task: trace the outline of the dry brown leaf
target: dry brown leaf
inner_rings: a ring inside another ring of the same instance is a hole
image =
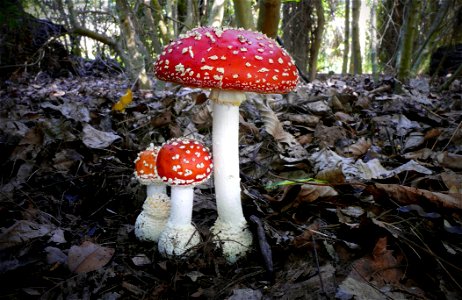
[[[325,185],[307,184],[303,184],[302,186],[301,184],[301,189],[296,199],[297,202],[312,202],[320,198],[330,197],[335,196],[339,195],[338,194],[336,190],[330,186]]]
[[[462,175],[451,171],[450,171],[445,172],[440,174],[441,178],[446,186],[449,190],[450,193],[458,193],[462,194]]]
[[[387,249],[387,237],[383,237],[378,240],[373,250],[371,259],[368,257],[362,258],[354,262],[352,273],[349,275],[358,280],[365,279],[369,281],[374,282],[380,286],[380,287],[386,284],[396,284],[398,285],[404,273],[399,268],[400,260],[393,256],[392,251]]]
[[[112,144],[116,140],[121,138],[121,137],[111,132],[106,132],[98,130],[86,123],[83,128],[83,135],[82,139],[84,144],[89,148],[102,149],[107,147]]]
[[[368,186],[367,189],[370,193],[379,197],[380,197],[380,194],[385,193],[389,197],[401,204],[407,205],[408,204],[420,204],[422,198],[426,199],[431,202],[441,207],[462,209],[462,194],[445,194],[437,192],[433,192],[426,190],[395,184],[382,184],[376,183],[376,184]]]
[[[71,271],[77,273],[81,273],[93,271],[98,269],[102,267],[108,263],[111,259],[116,249],[104,247],[85,240],[80,246],[72,246],[69,251],[68,258],[68,266]]]
[[[447,168],[454,169],[462,170],[462,155],[456,154],[454,153],[450,153],[446,151],[444,152],[439,153],[435,156],[440,165]]]
[[[301,135],[297,137],[297,140],[302,146],[305,145],[311,144],[313,140],[313,134],[304,134],[306,135]]]
[[[151,119],[150,124],[155,128],[157,128],[162,127],[171,123],[172,123],[172,113],[169,111],[165,111],[158,115],[157,115]]]
[[[339,167],[335,168],[332,168],[320,170],[315,177],[317,179],[327,181],[328,183],[335,184],[333,183],[338,184],[345,183],[345,176],[342,171],[343,170]]]
[[[362,136],[356,143],[351,145],[347,147],[343,150],[346,155],[348,156],[359,157],[367,153],[367,152],[370,148],[372,145],[372,143],[370,139],[366,139]]]
[[[431,129],[425,133],[425,137],[424,135],[425,140],[436,138],[440,136],[442,132],[440,128],[433,128]]]
[[[353,117],[349,114],[342,112],[339,111],[334,114],[334,115],[336,119],[337,120],[348,123],[349,122],[353,122],[355,121],[354,117]]]
[[[347,135],[345,129],[339,126],[333,126],[329,127],[319,123],[315,129],[314,136],[316,140],[319,144],[320,148],[332,148],[336,146],[337,141],[341,140],[346,139]]]
[[[245,121],[243,117],[240,114],[239,119],[240,131],[253,136],[253,138],[260,139],[260,134],[259,130],[253,123]]]
[[[320,118],[319,116],[310,115],[306,114],[286,114],[285,113],[284,118],[294,123],[305,126],[312,127],[316,126],[319,122]]]
[[[305,159],[308,155],[306,150],[300,145],[293,135],[285,131],[281,123],[276,115],[268,104],[256,98],[254,102],[261,114],[262,119],[266,130],[278,143],[278,147],[281,152],[286,152],[290,158],[285,158],[287,162],[292,160],[289,159],[300,160]]]
[[[196,105],[190,112],[190,117],[192,122],[197,126],[201,128],[208,128],[212,126],[212,119],[211,107],[207,105]]]
[[[295,237],[293,241],[293,245],[297,248],[300,248],[312,244],[312,236],[316,233],[313,231],[318,231],[320,226],[320,224],[316,222],[312,224],[311,224],[303,233]]]
[[[8,228],[2,228],[2,231],[0,233],[0,250],[3,250],[7,248],[21,244],[30,240],[36,238],[44,236],[48,234],[53,230],[54,226],[46,224],[39,224],[31,221],[25,220],[20,220]]]

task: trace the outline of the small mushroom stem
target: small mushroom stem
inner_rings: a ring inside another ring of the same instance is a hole
[[[151,196],[153,196],[157,194],[165,194],[167,193],[166,186],[164,183],[152,183],[148,185],[147,186],[147,198]]]
[[[168,257],[173,256],[179,256],[188,255],[187,251],[200,243],[200,235],[191,222],[192,218],[193,198],[193,187],[189,187],[173,186],[171,193],[171,206],[170,215],[164,229],[159,238],[158,245],[159,252],[163,255]]]
[[[176,227],[186,226],[186,225],[190,226],[192,220],[193,198],[194,193],[192,187],[173,186],[171,190],[171,208],[170,215],[168,221],[167,221],[169,225]]]

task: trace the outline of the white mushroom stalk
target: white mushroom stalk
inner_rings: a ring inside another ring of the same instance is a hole
[[[192,214],[194,190],[195,186],[207,180],[211,175],[213,166],[211,156],[209,150],[199,142],[187,139],[174,139],[166,142],[159,151],[156,164],[159,176],[165,183],[171,186],[171,206],[170,215],[166,225],[159,239],[158,248],[161,254],[168,257],[175,256],[185,256],[192,254],[191,249],[200,243],[200,234],[192,224]]]
[[[135,234],[138,239],[145,241],[151,241],[158,242],[159,238],[167,223],[170,211],[170,199],[167,194],[161,193],[157,193],[147,197],[147,198],[143,204],[143,210],[138,216],[135,223]]]
[[[166,225],[159,239],[158,249],[161,254],[168,257],[173,256],[187,256],[189,250],[199,244],[201,240],[199,232],[197,230],[192,224],[193,194],[194,195],[193,187],[174,186],[171,190],[171,212]]]
[[[222,251],[228,262],[233,263],[248,252],[252,243],[252,237],[243,214],[241,199],[239,157],[239,105],[245,98],[245,93],[234,91],[212,90],[210,97],[213,101],[213,130],[212,134],[213,146],[213,153],[219,154],[214,157],[214,180],[218,217],[212,229],[215,241],[221,247]]]
[[[156,164],[157,154],[160,148],[151,144],[148,148],[138,154],[137,158],[135,161],[135,175],[140,183],[147,186],[147,196],[143,206],[143,210],[138,216],[135,223],[135,234],[138,239],[145,241],[152,241],[157,242],[166,224],[170,209],[170,200],[166,192],[166,186],[157,175]]]

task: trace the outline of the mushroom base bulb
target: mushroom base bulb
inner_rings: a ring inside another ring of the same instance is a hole
[[[199,244],[201,241],[200,235],[196,228],[192,225],[174,226],[168,223],[167,224],[159,238],[158,247],[159,252],[164,256],[169,257],[182,256],[186,257],[193,252],[187,251]]]
[[[214,237],[214,241],[216,245],[222,249],[222,252],[228,263],[233,264],[239,259],[243,257],[250,251],[252,243],[252,235],[245,220],[241,222],[232,224],[223,222],[218,218],[215,223],[211,230]]]
[[[135,233],[136,237],[140,240],[147,241],[152,241],[157,242],[167,222],[170,210],[170,198],[165,194],[157,194],[148,197],[145,201],[143,205],[143,211],[139,215],[136,220],[135,225]]]

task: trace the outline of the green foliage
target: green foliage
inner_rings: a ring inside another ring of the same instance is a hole
[[[292,185],[306,183],[326,184],[328,182],[327,181],[315,179],[313,178],[300,178],[302,179],[290,180],[285,180],[273,183],[267,184],[265,187],[265,189],[270,190],[274,189],[278,187]]]
[[[24,15],[23,9],[19,1],[9,0],[2,0],[0,3],[0,24],[5,25],[10,28],[18,28],[22,26],[23,22],[22,16]]]

